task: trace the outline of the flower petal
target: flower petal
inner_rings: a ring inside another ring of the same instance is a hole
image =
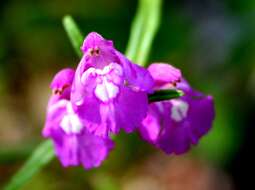
[[[155,85],[154,88],[157,89],[161,89],[166,85],[172,84],[175,85],[176,83],[181,81],[181,71],[178,69],[174,67],[169,64],[163,63],[152,63],[148,68],[148,70],[152,76],[155,81]]]
[[[127,82],[129,87],[133,88],[135,90],[143,91],[147,92],[151,92],[154,84],[154,81],[152,77],[148,71],[144,68],[138,65],[133,63],[129,60],[122,54],[121,53],[116,51],[116,53],[118,56],[120,61],[123,66],[123,68]]]
[[[144,118],[145,118],[148,106],[148,101],[147,94],[143,92],[136,92],[124,86],[121,90],[120,96],[119,96],[114,104],[115,112],[116,125],[121,127],[122,128],[128,133],[132,132],[135,128],[139,126]]]
[[[95,32],[90,32],[85,39],[81,49],[84,53],[83,59],[86,64],[87,69],[88,67],[101,68],[101,69],[112,62],[116,62],[119,60],[118,59],[115,53],[115,49],[112,41],[104,39],[102,36]]]
[[[187,82],[185,81],[179,84],[179,86],[186,94],[181,98],[173,100],[159,102],[150,104],[148,113],[146,117],[143,121],[143,126],[139,127],[139,131],[142,137],[147,141],[157,147],[161,149],[168,154],[174,153],[176,154],[180,154],[184,153],[189,150],[192,144],[194,145],[198,143],[199,139],[209,131],[212,126],[213,121],[215,116],[213,98],[210,96],[206,96],[201,93],[191,89]]]
[[[68,101],[63,99],[59,101],[51,100],[50,99],[48,106],[46,119],[45,126],[43,129],[42,134],[45,137],[49,137],[51,133],[51,130],[57,127],[59,123],[62,119],[64,115],[66,112],[66,107],[68,103]],[[55,103],[52,103],[53,102]]]
[[[69,85],[73,84],[72,83],[75,71],[73,69],[69,68],[65,68],[65,69],[60,70],[54,77],[52,81],[50,86],[52,89],[57,88],[62,88],[64,84],[65,85],[67,84]]]
[[[156,103],[155,104],[151,104],[146,117],[142,122],[142,124],[138,129],[140,134],[143,139],[152,144],[155,144],[157,141],[160,134],[161,128],[160,118],[161,114],[157,106],[160,105]],[[161,102],[160,104],[161,105]]]
[[[85,130],[81,134],[75,135],[74,134],[70,135],[65,134],[62,130],[55,130],[52,134],[52,138],[54,143],[57,155],[61,162],[63,166],[67,167],[68,166],[77,166],[82,164],[86,170],[94,167],[98,167],[106,158],[113,147],[114,147],[114,142],[109,139],[96,136],[92,134]]]
[[[112,42],[104,39],[103,37],[96,33],[90,33],[84,41],[82,48],[84,55],[76,70],[71,96],[71,102],[73,103],[82,122],[89,132],[99,136],[105,137],[112,133],[117,134],[122,127],[127,132],[133,131],[141,122],[146,115],[148,104],[148,100],[147,93],[152,91],[153,84],[153,80],[149,72],[145,69],[132,63],[115,49]]]

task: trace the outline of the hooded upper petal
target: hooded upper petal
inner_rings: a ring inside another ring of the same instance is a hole
[[[182,75],[180,70],[174,67],[169,64],[163,63],[152,63],[148,68],[148,70],[153,78],[155,82],[154,89],[159,89],[168,88],[172,86],[174,86],[179,82],[181,81]]]
[[[101,69],[107,65],[112,62],[118,62],[118,58],[115,53],[115,49],[112,41],[104,39],[101,35],[95,32],[92,32],[87,35],[81,48],[84,54],[83,57],[83,62],[86,70],[89,67],[100,68],[102,68]]]
[[[71,88],[75,72],[73,69],[69,68],[65,68],[65,69],[60,70],[54,77],[50,85],[50,87],[52,90],[53,94],[51,97],[51,101],[49,102],[50,104],[57,100],[64,99],[70,99],[70,96]]]
[[[52,90],[52,94],[49,100],[47,107],[47,113],[45,126],[43,130],[43,134],[45,137],[49,137],[50,131],[52,127],[57,127],[56,123],[59,123],[63,116],[66,110],[66,107],[70,99],[71,86],[72,84],[75,72],[73,69],[69,68],[65,68],[65,69],[60,70],[54,77],[50,85],[50,87]]]

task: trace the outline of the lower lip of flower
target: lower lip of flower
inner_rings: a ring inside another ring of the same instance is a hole
[[[75,113],[72,107],[72,106],[71,102],[68,102],[66,106],[66,112],[67,112],[62,119],[60,123],[60,127],[63,129],[66,134],[79,134],[81,131],[83,127],[83,126],[79,118]]]
[[[185,101],[181,100],[171,100],[172,105],[171,112],[171,117],[174,121],[179,122],[183,120],[187,115],[187,114],[189,107],[189,106]]]
[[[95,94],[97,98],[104,102],[108,102],[109,100],[114,98],[118,95],[119,91],[119,87],[111,82],[107,81],[108,80],[104,78],[102,84],[97,84],[96,88],[95,89]]]

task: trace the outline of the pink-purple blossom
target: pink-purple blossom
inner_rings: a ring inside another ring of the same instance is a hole
[[[200,138],[207,133],[212,126],[212,123],[215,116],[214,109],[214,105],[212,96],[206,96],[199,92],[192,89],[187,82],[183,79],[179,70],[167,64],[161,64],[152,64],[148,69],[151,73],[155,81],[155,89],[170,88],[174,88],[182,90],[185,95],[178,99],[167,100],[153,103],[149,105],[148,113],[142,124],[139,128],[139,131],[143,139],[152,144],[156,147],[161,149],[168,154],[174,153],[177,154],[182,154],[189,150],[191,146],[197,144]]]
[[[144,68],[134,64],[114,48],[113,42],[105,39],[97,33],[91,32],[85,39],[81,49],[84,54],[77,68],[71,94],[71,100],[75,107],[83,123],[88,130],[93,133],[100,136],[107,136],[111,133],[117,134],[122,129],[127,133],[134,131],[140,124],[147,113],[148,101],[147,93],[151,91],[153,86],[153,80],[149,72]]]
[[[200,138],[208,132],[212,125],[215,113],[212,96],[207,96],[197,91],[193,90],[190,86],[183,78],[180,70],[168,64],[162,63],[151,64],[147,69],[133,63],[115,48],[112,41],[107,40],[97,33],[91,32],[85,39],[81,48],[83,55],[80,62],[75,70],[69,68],[63,69],[56,74],[50,86],[53,92],[48,102],[45,126],[43,130],[43,136],[52,139],[55,149],[56,154],[63,166],[73,166],[82,165],[86,169],[97,167],[105,160],[114,146],[111,134],[118,134],[121,129],[128,133],[138,130],[142,138],[168,154],[174,153],[179,154],[183,153],[190,149],[191,145],[197,144]],[[149,103],[148,96],[158,90],[168,90],[170,89],[182,90],[185,95],[180,98]]]
[[[63,69],[57,73],[52,82],[51,86],[53,93],[49,101],[47,111],[47,116],[45,126],[43,130],[43,136],[47,138],[51,138],[54,143],[56,154],[60,160],[63,166],[72,166],[83,165],[87,169],[94,167],[98,167],[101,163],[107,156],[109,152],[113,147],[113,141],[106,137],[98,137],[93,134],[89,133],[80,120],[70,101],[70,91],[74,76],[74,70],[70,69]]]

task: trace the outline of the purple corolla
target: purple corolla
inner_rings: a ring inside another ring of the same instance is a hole
[[[84,168],[87,169],[94,167],[98,167],[101,163],[107,156],[109,152],[113,147],[113,142],[109,139],[105,137],[100,137],[90,133],[84,126],[81,121],[70,101],[70,97],[71,87],[75,73],[73,69],[63,69],[57,73],[53,80],[51,84],[51,89],[54,91],[49,101],[47,111],[47,116],[45,126],[43,130],[43,136],[47,138],[51,138],[54,143],[56,154],[60,160],[63,166],[72,166],[83,165]]]
[[[192,89],[189,85],[183,78],[180,70],[164,63],[151,64],[148,69],[139,66],[133,63],[114,48],[113,42],[105,39],[97,33],[93,32],[86,37],[82,46],[83,56],[76,70],[67,68],[60,71],[56,74],[51,84],[51,88],[53,92],[48,103],[46,122],[43,131],[43,136],[52,139],[55,147],[55,151],[63,166],[73,166],[82,165],[86,169],[97,167],[104,161],[114,146],[114,142],[110,139],[111,134],[118,134],[121,128],[128,133],[138,130],[143,139],[161,149],[168,154],[174,153],[179,154],[186,152],[190,148],[192,144],[197,144],[200,138],[208,132],[212,125],[214,117],[214,106],[212,96],[206,96]],[[185,95],[180,98],[155,102],[149,104],[148,97],[152,92],[173,89],[182,90]]]
[[[131,132],[138,127],[146,115],[148,107],[148,100],[147,93],[151,92],[154,82],[149,72],[144,68],[134,64],[130,61],[114,48],[112,41],[106,40],[101,36],[93,31],[85,39],[81,49],[84,54],[77,68],[71,93],[71,101],[76,108],[80,118],[88,131],[100,136],[107,136],[111,133],[117,134],[121,128],[126,132]]]
[[[199,139],[208,132],[212,125],[213,120],[215,116],[214,109],[214,105],[212,96],[207,96],[192,89],[187,82],[183,79],[179,70],[167,64],[159,63],[161,64],[151,64],[148,69],[155,81],[154,89],[161,90],[159,89],[174,88],[179,89],[183,91],[185,95],[181,98],[156,102],[150,104],[148,113],[142,124],[139,128],[139,131],[143,139],[161,149],[168,154],[174,153],[177,154],[182,154],[189,150],[192,144],[194,145],[198,143]]]

